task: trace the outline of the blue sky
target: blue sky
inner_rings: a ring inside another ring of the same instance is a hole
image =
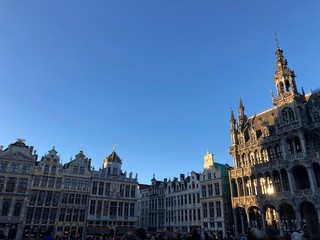
[[[18,138],[26,138],[26,144],[34,146],[40,157],[55,146],[63,162],[67,161],[81,150],[91,159],[94,167],[99,169],[105,156],[110,154],[113,144],[117,145],[116,150],[123,161],[122,170],[138,174],[139,182],[149,184],[154,173],[157,179],[178,177],[180,173],[200,172],[203,168],[203,157],[208,148],[214,155],[216,162],[234,165],[227,149],[230,145],[229,122],[231,108],[236,111],[241,96],[248,116],[272,107],[270,90],[274,90],[273,75],[275,68],[275,48],[274,31],[277,31],[278,39],[291,68],[295,71],[298,88],[304,87],[306,92],[319,87],[318,68],[320,64],[320,0],[300,1],[231,1],[227,0],[193,1],[101,1],[7,1],[0,1],[0,75],[1,91],[0,144],[6,147]]]

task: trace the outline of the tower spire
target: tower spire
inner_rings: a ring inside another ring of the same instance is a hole
[[[276,57],[276,69],[274,77],[274,81],[276,86],[277,92],[277,96],[273,98],[274,105],[279,106],[284,104],[291,100],[296,96],[300,95],[298,91],[296,86],[295,77],[296,77],[294,71],[289,68],[287,59],[283,56],[283,50],[279,47],[277,37],[275,33],[276,44],[277,46],[275,53]]]

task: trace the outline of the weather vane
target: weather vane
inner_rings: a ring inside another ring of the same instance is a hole
[[[115,151],[116,145],[117,144],[113,144],[113,151]]]

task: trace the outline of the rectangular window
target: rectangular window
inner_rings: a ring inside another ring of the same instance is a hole
[[[47,203],[51,203],[53,195],[53,193],[54,192],[48,191],[46,195],[46,199],[45,202]]]
[[[16,178],[8,178],[8,181],[6,187],[6,192],[14,192],[16,183]]]
[[[41,187],[43,188],[47,187],[48,179],[48,177],[46,176],[42,176],[41,181]]]
[[[92,194],[96,195],[97,193],[98,182],[96,181],[94,181],[92,185]]]
[[[28,207],[27,211],[26,220],[32,220],[34,211],[34,208],[32,207]]]
[[[42,209],[43,208],[37,208],[35,209],[34,220],[40,220],[41,219]]]
[[[61,189],[62,182],[62,178],[57,178],[56,181],[55,188],[59,189],[60,187]]]
[[[70,193],[69,196],[68,200],[68,204],[73,204],[74,203],[74,199],[75,195],[74,193]]]
[[[122,184],[120,184],[120,197],[124,197],[124,185]]]
[[[130,203],[130,216],[133,217],[134,216],[135,204],[134,203]]]
[[[202,187],[202,196],[203,198],[207,197],[207,192],[206,185],[205,185],[203,186]]]
[[[123,216],[123,202],[119,202],[118,211],[118,216]]]
[[[126,185],[125,190],[125,197],[129,198],[130,186],[128,185]]]
[[[213,185],[212,184],[208,184],[208,196],[211,197],[213,196]]]
[[[136,187],[133,185],[131,187],[131,198],[135,198]]]
[[[62,193],[62,198],[61,202],[63,203],[67,203],[68,195],[68,193]]]
[[[73,210],[72,208],[68,208],[67,210],[66,219],[67,222],[71,222],[72,218],[72,214]]]
[[[79,220],[81,222],[83,222],[85,218],[85,209],[80,209],[80,213]]]
[[[99,182],[99,188],[98,195],[102,196],[103,194],[104,186],[104,182]]]
[[[91,200],[90,204],[90,208],[89,213],[90,214],[94,215],[95,213],[96,201],[95,200]]]
[[[84,175],[84,167],[80,167],[79,172],[80,175]]]
[[[44,208],[43,211],[41,220],[45,220],[44,221],[48,220],[49,216],[49,208]]]
[[[23,167],[22,172],[25,173],[29,173],[30,171],[30,165],[28,164],[24,164]]]
[[[60,211],[59,217],[59,221],[64,221],[65,217],[66,209],[65,208],[61,208]]]
[[[215,186],[215,195],[218,196],[220,195],[220,186],[219,182],[214,184]]]
[[[33,182],[33,186],[35,187],[39,187],[40,181],[40,176],[34,176]]]
[[[79,209],[74,209],[73,215],[72,218],[73,223],[74,222],[78,222],[79,213]]]
[[[202,204],[203,208],[203,218],[207,218],[208,216],[207,212],[208,214],[207,203],[204,203]]]
[[[125,202],[124,205],[124,216],[128,216],[129,212],[129,203]]]
[[[97,208],[96,215],[101,215],[102,213],[102,200],[98,200],[97,203]]]
[[[76,195],[75,200],[75,204],[78,205],[80,204],[81,198],[81,194],[76,194],[75,197]]]
[[[21,211],[22,207],[22,201],[18,200],[15,202],[13,217],[14,216],[20,216]]]
[[[104,201],[103,215],[106,216],[108,215],[109,207],[109,202],[108,201]],[[120,201],[119,203],[119,210],[120,208]],[[120,214],[119,216],[121,216]]]
[[[0,192],[2,192],[4,188],[4,184],[5,178],[4,177],[0,177]]]
[[[69,187],[73,190],[75,190],[76,189],[77,181],[76,179],[72,179],[71,182],[71,186]]]
[[[116,216],[117,210],[117,202],[112,201],[110,205],[110,216]]]
[[[11,166],[11,171],[15,173],[17,173],[19,170],[19,164],[17,163],[12,163]]]
[[[48,187],[51,188],[55,187],[54,186],[55,178],[53,177],[49,177]]]
[[[213,218],[214,216],[214,202],[209,202],[209,214],[210,218]]]
[[[4,163],[0,163],[0,172],[6,172],[8,164],[5,162]]]
[[[17,192],[20,193],[25,193],[27,190],[28,183],[28,179],[20,178],[22,179],[19,179],[18,187]]]
[[[77,190],[83,190],[83,180],[78,180],[77,186]]]
[[[51,208],[49,216],[49,220],[55,220],[57,213],[57,209],[55,208]]]
[[[34,203],[35,201],[36,203],[38,192],[37,190],[33,190],[31,193],[30,200],[30,202]]]
[[[78,174],[78,166],[73,166],[73,167],[72,171],[73,169],[72,173],[74,174]]]
[[[110,183],[106,183],[105,186],[105,196],[110,196]]]
[[[70,187],[70,179],[65,179],[64,182],[64,189],[69,189]]]
[[[222,202],[218,201],[216,203],[216,213],[217,217],[221,217],[221,203]]]

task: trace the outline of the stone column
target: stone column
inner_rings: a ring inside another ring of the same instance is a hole
[[[299,136],[300,143],[301,145],[301,149],[304,154],[308,151],[307,150],[305,140],[303,133],[300,133]]]
[[[281,212],[277,210],[277,212],[279,223],[280,232],[280,236],[284,236],[283,226],[282,225],[282,221],[280,213]]]
[[[290,189],[291,194],[293,195],[295,190],[294,180],[293,178],[291,169],[290,169],[288,170],[287,171],[287,175],[289,183]]]
[[[308,176],[310,184],[310,189],[311,187],[312,192],[315,192],[316,181],[314,173],[312,166],[308,166],[307,168]]]

